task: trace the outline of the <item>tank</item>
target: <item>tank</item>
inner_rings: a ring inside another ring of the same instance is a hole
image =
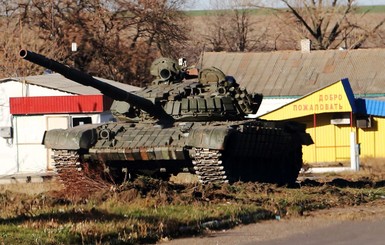
[[[234,77],[226,75],[220,70],[214,67],[199,70],[182,67],[173,59],[162,57],[155,60],[149,72],[155,77],[151,84],[135,92],[128,92],[96,79],[90,75],[28,50],[21,50],[19,54],[22,58],[61,74],[65,77],[85,86],[91,86],[114,100],[110,109],[115,121],[98,124],[86,124],[66,129],[54,129],[45,132],[43,142],[46,148],[54,150],[53,161],[60,177],[69,171],[83,171],[90,168],[107,174],[115,181],[122,181],[141,175],[147,175],[165,179],[182,172],[189,172],[197,175],[200,182],[204,184],[243,181],[253,181],[286,184],[295,183],[302,165],[302,146],[312,144],[312,139],[306,132],[305,125],[291,121],[269,121],[247,117],[257,112],[262,100],[262,95],[249,93],[237,83]]]

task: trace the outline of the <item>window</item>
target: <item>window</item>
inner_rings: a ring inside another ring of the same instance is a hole
[[[92,120],[91,117],[75,117],[77,118],[72,118],[72,127],[78,126],[79,125],[88,124],[92,124]]]

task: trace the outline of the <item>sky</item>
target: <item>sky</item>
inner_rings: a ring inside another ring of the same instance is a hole
[[[188,9],[195,10],[208,9],[210,5],[209,2],[211,1],[207,0],[190,0],[192,3],[193,1],[196,3],[190,5],[188,8]],[[385,0],[356,0],[358,5],[385,5]],[[265,1],[268,2],[274,2],[272,1]],[[276,6],[270,6],[273,7],[278,7]],[[343,2],[342,0],[341,2]]]

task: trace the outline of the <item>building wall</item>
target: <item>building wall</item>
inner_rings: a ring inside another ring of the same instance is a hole
[[[9,97],[34,96],[41,96],[70,95],[70,94],[34,85],[26,84],[16,81],[0,82],[0,128],[7,128],[11,127],[15,129],[14,123],[16,122],[10,113]],[[30,138],[22,139],[21,144],[24,145],[19,147],[16,145],[15,130],[13,133],[13,138],[4,138],[0,137],[0,154],[1,158],[0,169],[0,175],[6,175],[13,174],[23,169],[27,170],[31,167],[28,165],[36,165],[36,169],[40,169],[41,164],[39,157],[31,163],[27,164],[25,159],[28,158],[25,154],[20,152],[20,148],[26,149],[28,144],[32,153],[33,151],[38,152],[42,145],[36,147],[33,142],[30,146],[29,143],[36,141]],[[26,130],[31,136],[37,125],[36,120],[30,124],[23,125],[23,130]]]
[[[71,95],[71,94],[63,92],[41,87],[36,85],[24,84],[20,82],[13,81],[6,82],[0,83],[0,127],[11,126],[12,121],[11,117],[10,110],[9,98],[13,97],[34,96],[56,96]],[[0,139],[0,150],[2,145],[4,145],[4,141]]]
[[[303,157],[304,163],[314,164],[333,163],[345,163],[350,161],[350,136],[351,132],[356,132],[356,140],[360,147],[360,159],[369,158],[385,158],[385,118],[381,117],[373,117],[372,122],[372,127],[368,128],[357,128],[354,119],[352,126],[348,125],[334,125],[329,122],[333,118],[333,114],[318,114],[316,117],[316,127],[314,127],[314,117],[311,116],[293,120],[304,123],[306,123],[307,128],[306,132],[310,134],[315,144],[308,146],[303,146]]]
[[[317,163],[319,164],[331,162],[343,163],[350,160],[350,138],[351,132],[355,130],[354,126],[351,122],[351,112],[355,110],[355,103],[354,96],[347,79],[342,79],[322,89],[313,92],[264,115],[260,117],[269,120],[291,120],[305,123],[307,127],[307,131],[312,137],[314,144],[309,146],[303,146],[303,159],[305,163]]]
[[[53,154],[42,145],[42,140],[45,130],[56,128],[67,128],[72,126],[71,118],[82,117],[91,117],[93,123],[98,123],[111,121],[112,117],[111,113],[107,111],[102,113],[80,114],[61,114],[39,115],[19,115],[11,116],[10,111],[9,97],[37,96],[55,96],[72,95],[72,94],[46,88],[30,84],[26,84],[16,81],[8,81],[0,83],[0,128],[12,128],[13,134],[13,138],[4,138],[0,137],[0,154],[1,158],[0,169],[0,175],[11,175],[16,173],[29,172],[42,172],[53,169],[51,156]]]
[[[51,150],[46,149],[42,143],[44,132],[47,130],[57,128],[61,128],[65,129],[72,126],[72,118],[87,117],[91,117],[92,123],[101,123],[102,116],[98,114],[75,114],[71,115],[67,114],[56,114],[54,115],[43,115],[13,116],[14,136],[12,140],[12,148],[14,149],[14,153],[10,155],[7,164],[3,164],[3,168],[0,168],[0,175],[5,174],[10,174],[26,172],[44,172],[48,170],[53,170],[53,161],[51,157],[52,153]]]
[[[16,150],[16,158],[14,162],[14,172],[42,172],[47,169],[46,164],[46,151],[42,144],[42,135],[44,134],[45,128],[44,116],[16,116],[13,118],[14,132],[14,147]]]
[[[330,122],[333,116],[332,114],[328,113],[324,114],[317,114],[314,120],[314,116],[306,117],[307,120],[298,120],[305,123],[306,123],[307,129],[306,131],[310,134],[315,144],[308,146],[303,146],[303,158],[305,163],[326,163],[331,162],[342,163],[350,160],[350,132],[355,129],[350,127],[350,125],[334,125]]]
[[[259,116],[275,110],[295,100],[294,98],[263,98],[261,105],[256,114],[256,116]]]
[[[359,155],[363,158],[367,157],[374,158],[385,158],[385,118],[381,117],[374,117],[372,121],[374,125],[370,128],[361,129],[361,128],[357,130],[358,143],[360,143],[361,155]]]

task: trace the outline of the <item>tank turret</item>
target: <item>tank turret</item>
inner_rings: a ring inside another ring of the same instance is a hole
[[[236,82],[235,78],[231,76],[227,76],[219,69],[212,67],[200,70],[180,67],[175,60],[163,57],[154,61],[151,67],[151,73],[155,78],[151,85],[134,93],[141,97],[146,98],[161,106],[175,121],[193,121],[197,122],[218,120],[221,121],[230,121],[243,119],[248,114],[255,114],[259,108],[261,102],[263,98],[261,94],[250,94]],[[125,121],[124,117],[134,119],[126,112],[133,111],[131,106],[122,102],[115,102],[112,107],[112,112],[117,112],[115,115]],[[137,114],[137,118],[143,118],[146,116]]]
[[[118,121],[131,122],[137,122],[142,121],[152,122],[154,118],[158,120],[160,124],[169,125],[176,121],[201,121],[214,120],[227,121],[243,119],[248,114],[256,114],[262,99],[262,95],[258,94],[250,94],[243,88],[238,85],[233,77],[227,76],[220,70],[214,67],[208,68],[201,70],[197,76],[191,74],[188,69],[182,69],[175,60],[163,57],[156,59],[151,66],[150,72],[155,78],[151,85],[139,91],[136,91],[131,93],[99,80],[86,73],[84,73],[76,69],[68,67],[60,63],[36,53],[26,50],[21,50],[20,55],[22,58],[61,74],[65,77],[78,83],[87,86],[91,86],[97,89],[105,95],[115,100],[111,107],[111,112]]]

